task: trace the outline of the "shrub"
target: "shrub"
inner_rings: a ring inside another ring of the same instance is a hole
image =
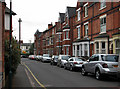
[[[20,51],[19,46],[17,42],[13,37],[12,39],[12,43],[11,41],[12,46],[11,51],[11,69],[13,73],[15,73],[18,66],[20,62]],[[10,69],[9,60],[9,40],[5,40],[5,71],[6,77],[8,74]]]

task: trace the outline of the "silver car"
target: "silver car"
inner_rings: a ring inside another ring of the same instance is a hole
[[[57,66],[62,67],[64,67],[64,65],[67,61],[65,60],[67,60],[71,57],[68,55],[59,55],[58,59]]]
[[[83,64],[85,59],[84,58],[72,57],[71,58],[70,57],[64,65],[64,68],[67,69],[71,70],[72,71],[76,69],[81,69],[82,68],[82,64]]]
[[[51,60],[51,58],[49,54],[43,54],[43,56],[41,60],[43,62],[50,62]]]
[[[86,74],[91,73],[95,74],[95,78],[99,80],[100,79],[101,79],[103,75],[107,74],[108,75],[117,75],[118,62],[119,56],[115,54],[95,54],[91,56],[87,62],[84,62],[83,66],[82,64],[82,69],[81,74],[84,75],[88,75]]]

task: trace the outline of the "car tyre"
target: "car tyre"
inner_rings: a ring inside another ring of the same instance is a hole
[[[84,67],[82,67],[81,72],[82,75],[85,76],[89,74],[86,72]]]
[[[95,78],[98,80],[100,80],[102,75],[101,74],[99,69],[98,68],[95,72]]]
[[[70,67],[70,71],[73,71],[73,67],[71,65]]]

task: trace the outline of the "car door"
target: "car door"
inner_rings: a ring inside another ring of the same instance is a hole
[[[92,55],[89,59],[86,64],[86,70],[87,72],[91,72],[91,71],[93,67],[93,65],[94,55]]]
[[[90,68],[89,72],[94,73],[96,65],[97,64],[99,59],[99,55],[96,54],[95,56],[94,54],[90,62],[88,63],[90,64],[89,67]]]

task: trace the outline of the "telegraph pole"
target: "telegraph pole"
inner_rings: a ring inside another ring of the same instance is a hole
[[[21,38],[21,23],[22,21],[20,17],[18,21],[19,23],[19,48],[20,50]]]
[[[9,89],[11,89],[12,83],[12,73],[11,66],[12,62],[10,61],[12,61],[11,57],[11,53],[12,49],[11,50],[12,46],[11,42],[12,40],[12,0],[10,0],[10,26],[9,39],[9,69],[10,67],[9,72]]]

